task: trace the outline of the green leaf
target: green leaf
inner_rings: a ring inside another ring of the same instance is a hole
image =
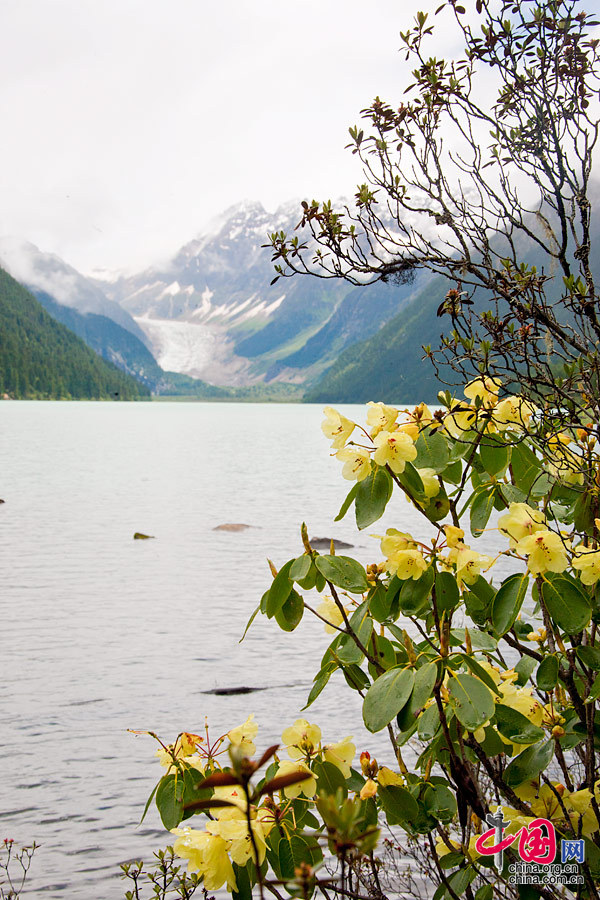
[[[585,701],[588,704],[597,700],[600,695],[600,673],[595,679],[592,685],[588,695]]]
[[[250,617],[248,621],[244,630],[243,634],[238,643],[241,643],[244,639],[254,620],[258,614],[261,610],[261,604],[259,604],[253,612]]]
[[[425,430],[419,436],[415,444],[417,455],[414,464],[417,469],[428,468],[432,469],[438,474],[442,473],[448,464],[449,457],[449,453],[447,441],[437,430],[432,432]]]
[[[373,629],[373,620],[368,614],[368,602],[364,601],[357,608],[349,619],[349,626],[360,642],[362,646],[367,647],[369,643]],[[349,664],[359,664],[363,658],[363,653],[357,645],[351,634],[342,635],[337,654],[338,658],[344,663]]]
[[[352,593],[362,593],[368,590],[368,585],[365,571],[362,565],[350,557],[340,556],[322,555],[316,557],[315,564],[326,580],[343,589]]]
[[[425,741],[431,741],[440,727],[440,722],[439,711],[436,703],[432,703],[420,716],[418,720],[418,733],[420,738]]]
[[[417,818],[419,811],[419,807],[417,801],[407,789],[398,785],[390,785],[383,787],[381,785],[378,789],[378,796],[380,800],[389,825],[394,825],[412,821]]]
[[[494,629],[498,635],[503,635],[511,629],[519,613],[527,592],[529,580],[527,575],[519,573],[509,576],[503,583],[494,598],[492,606],[492,621]]]
[[[541,772],[546,770],[553,757],[554,751],[554,742],[550,740],[544,743],[533,744],[511,761],[504,774],[504,780],[510,787],[516,787],[528,780],[537,778]]]
[[[183,816],[183,780],[179,772],[164,775],[158,785],[156,793],[156,804],[163,824],[166,829],[170,830],[177,827],[181,821]]]
[[[268,618],[273,618],[281,608],[291,592],[293,585],[289,575],[294,560],[290,560],[280,569],[269,590],[266,603],[266,613]]]
[[[591,605],[586,595],[569,579],[558,576],[549,581],[545,581],[542,586],[542,599],[551,617],[561,630],[569,634],[575,634],[585,629],[590,622],[592,611]]]
[[[366,727],[370,732],[374,733],[382,729],[393,720],[408,701],[414,687],[415,674],[413,669],[400,667],[390,669],[378,678],[368,690],[363,703],[363,719]]]
[[[386,670],[396,665],[396,652],[394,646],[391,641],[384,636],[376,634],[375,630],[372,635],[370,650],[371,655],[375,658],[381,667]]]
[[[519,443],[512,447],[511,465],[515,486],[528,495],[534,483],[541,474],[541,463],[532,451],[523,443]]]
[[[493,886],[490,884],[484,884],[479,888],[475,894],[475,900],[493,900]]]
[[[331,676],[336,669],[336,665],[328,664],[320,670],[314,678],[313,685],[309,694],[306,705],[302,709],[307,709],[316,700],[327,684]]]
[[[450,703],[459,721],[470,731],[475,731],[493,716],[495,707],[493,695],[488,687],[479,679],[470,675],[460,673],[455,675],[448,681],[448,689],[450,697]]]
[[[479,537],[484,531],[494,507],[495,497],[495,489],[481,491],[475,494],[471,505],[470,514],[470,525],[472,533],[475,537]]]
[[[147,801],[141,818],[139,824],[141,825],[145,818],[159,786],[160,782],[154,786],[154,787]]]
[[[581,645],[576,648],[576,653],[581,662],[587,667],[600,672],[600,650],[599,648],[586,645]]]
[[[455,796],[447,784],[431,784],[427,788],[423,796],[424,805],[428,813],[443,823],[447,823],[451,822],[457,812],[457,805]]]
[[[436,662],[428,662],[423,665],[416,671],[413,690],[408,703],[404,707],[398,714],[397,719],[397,724],[401,731],[406,731],[414,725],[417,717],[423,708],[425,704],[433,695],[433,689],[437,679],[438,673],[438,666]]]
[[[439,616],[445,611],[449,613],[458,606],[460,599],[459,591],[455,576],[448,572],[438,572],[435,577],[436,603]]]
[[[518,744],[532,744],[544,738],[544,730],[530,722],[528,718],[516,710],[503,704],[496,704],[495,719],[498,730],[506,739]]]
[[[237,886],[237,891],[232,891],[232,900],[252,900],[252,884],[250,878],[248,865],[242,866],[232,862],[232,864]]]
[[[369,476],[357,484],[355,512],[357,526],[361,531],[382,517],[393,490],[393,482],[389,473],[385,468],[377,467]]]
[[[359,484],[358,481],[351,489],[343,502],[339,512],[333,521],[339,521],[343,519],[346,514],[352,503],[355,499]]]
[[[286,632],[293,632],[303,618],[304,610],[304,603],[302,597],[293,589],[282,606],[276,613],[275,618],[280,628]]]
[[[500,693],[493,679],[485,669],[478,661],[468,654],[459,654],[465,663],[474,675],[486,684],[494,694],[500,697]]]
[[[289,571],[289,576],[292,581],[300,582],[306,578],[310,570],[312,563],[312,559],[310,555],[304,554],[293,561],[293,562]]]
[[[559,664],[558,657],[551,655],[544,658],[541,662],[536,673],[536,683],[538,688],[543,691],[550,691],[554,689],[558,682]]]
[[[424,494],[424,488],[421,478],[413,464],[409,462],[406,462],[404,471],[400,474],[396,476],[400,482],[408,491],[413,498],[421,498]]]
[[[480,446],[480,453],[481,461],[486,471],[490,476],[494,476],[505,471],[508,465],[510,458],[510,448],[499,439],[487,436]]]
[[[339,768],[332,763],[325,760],[323,761],[316,760],[312,768],[314,773],[317,777],[317,789],[319,793],[323,791],[331,795],[335,795],[337,790],[341,790],[343,797],[347,797],[348,793],[348,789],[345,778]]]
[[[383,584],[378,583],[370,595],[369,600],[369,610],[376,621],[383,623],[390,615],[393,598]]]
[[[518,676],[517,683],[520,687],[526,685],[536,666],[536,660],[528,656],[523,656],[517,663],[514,668]]]
[[[399,608],[406,616],[416,616],[427,606],[433,585],[435,572],[432,565],[416,580],[410,578],[403,581],[399,596]]]

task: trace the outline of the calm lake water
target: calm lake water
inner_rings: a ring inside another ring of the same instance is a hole
[[[378,544],[370,535],[390,526],[419,529],[415,510],[400,499],[368,533],[356,533],[351,513],[342,523],[332,522],[349,487],[320,430],[322,408],[312,405],[4,402],[0,407],[0,535],[2,551],[1,630],[3,668],[0,686],[0,837],[41,844],[34,859],[28,893],[49,900],[120,900],[126,890],[117,873],[120,861],[145,857],[169,842],[154,807],[138,827],[145,800],[163,771],[155,760],[153,739],[128,733],[127,729],[153,729],[169,742],[182,730],[203,731],[206,716],[214,737],[241,723],[252,710],[260,725],[257,746],[263,748],[278,740],[282,729],[302,714],[321,726],[324,739],[335,740],[353,734],[359,750],[377,750],[381,761],[393,762],[385,744],[362,731],[359,702],[334,679],[308,713],[300,713],[328,639],[321,623],[308,616],[291,636],[260,616],[242,644],[238,643],[248,618],[270,581],[266,556],[279,565],[302,552],[298,526],[306,519],[311,536],[333,536],[356,545],[352,552],[365,563],[380,560]],[[208,691],[241,685],[266,688],[251,695],[215,696]],[[237,534],[213,530],[223,522],[247,523],[253,527]],[[348,416],[364,422],[364,407],[339,407]],[[133,541],[135,530],[155,536],[155,540]],[[493,535],[479,542],[478,550],[494,543]]]

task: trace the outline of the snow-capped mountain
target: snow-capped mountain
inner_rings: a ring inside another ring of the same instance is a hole
[[[345,346],[376,331],[414,291],[410,286],[383,287],[370,295],[369,311],[351,322],[343,307],[353,295],[348,308],[356,311],[359,296],[369,289],[354,288],[340,281],[303,278],[281,279],[274,285],[270,250],[264,248],[268,234],[276,231],[293,232],[302,215],[298,201],[281,206],[275,213],[268,213],[259,202],[245,202],[228,209],[193,240],[182,248],[164,268],[150,270],[103,287],[111,298],[119,302],[145,332],[161,367],[220,384],[250,384],[266,380],[301,382],[319,375]],[[342,328],[333,327],[338,320],[344,323]],[[316,338],[325,327],[322,339]],[[309,353],[302,351],[310,343]]]

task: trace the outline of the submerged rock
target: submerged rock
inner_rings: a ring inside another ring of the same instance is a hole
[[[218,531],[238,532],[254,527],[247,524],[241,523],[223,523],[213,528],[213,530]]]
[[[217,688],[202,692],[202,693],[220,696],[245,694],[265,690],[265,687],[257,687],[242,686],[238,687],[229,687]]]
[[[329,550],[332,538],[315,537],[308,540],[313,549],[325,549]],[[353,547],[354,545],[334,538],[333,541],[335,549],[348,549]]]

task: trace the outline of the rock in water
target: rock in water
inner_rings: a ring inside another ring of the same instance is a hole
[[[154,539],[154,536],[138,532],[135,532],[133,536],[134,541],[135,540],[139,540]]]
[[[332,539],[328,538],[317,537],[308,539],[312,549],[324,549],[329,550]],[[353,547],[354,545],[337,539],[333,539],[334,547],[337,549],[348,549]]]
[[[250,525],[242,523],[225,523],[217,526],[212,529],[216,531],[220,531],[237,532],[242,531],[252,527]]]

